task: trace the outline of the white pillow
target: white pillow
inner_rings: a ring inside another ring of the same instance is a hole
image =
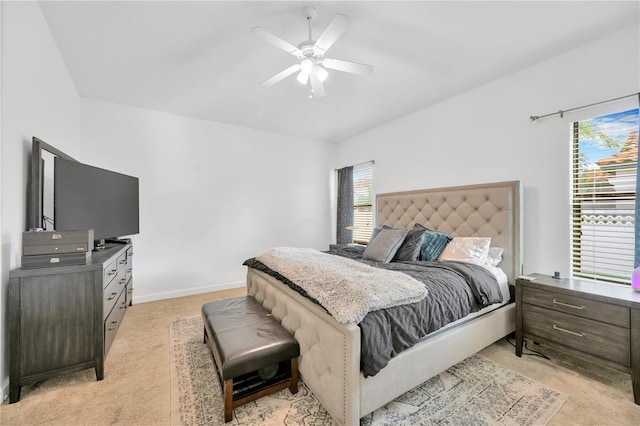
[[[455,261],[459,261],[483,265],[487,263],[488,255],[490,246],[491,238],[487,237],[454,237],[452,241],[447,245],[439,257],[439,260],[446,261],[446,260]]]
[[[490,247],[489,250],[488,255],[487,262],[490,266],[497,267],[500,262],[502,261],[504,249],[499,247]]]

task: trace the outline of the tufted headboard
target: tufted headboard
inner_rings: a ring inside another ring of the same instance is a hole
[[[380,194],[376,195],[376,222],[378,227],[385,225],[398,228],[411,228],[415,223],[419,223],[430,229],[444,232],[453,236],[468,237],[478,236],[483,237],[492,237],[491,246],[504,248],[503,259],[499,266],[504,270],[513,285],[516,276],[522,273],[522,254],[521,181],[508,181],[502,182],[440,188]]]

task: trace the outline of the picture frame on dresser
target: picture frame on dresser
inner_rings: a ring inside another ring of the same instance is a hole
[[[629,286],[572,278],[559,278],[537,273],[516,279],[516,355],[521,358],[525,337],[573,356],[630,374],[631,376],[634,402],[640,406],[640,292],[635,291]]]

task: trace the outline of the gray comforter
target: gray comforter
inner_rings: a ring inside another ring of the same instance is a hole
[[[375,375],[396,355],[415,344],[429,334],[454,321],[494,303],[502,302],[502,298],[498,283],[492,274],[480,266],[459,262],[404,262],[380,263],[362,259],[362,250],[358,248],[329,251],[333,254],[343,256],[373,266],[406,273],[424,284],[428,291],[428,296],[420,302],[369,312],[359,324],[361,331],[361,370],[366,377]],[[302,289],[282,275],[252,258],[245,261],[244,265],[264,272],[277,278],[305,296],[309,297]]]

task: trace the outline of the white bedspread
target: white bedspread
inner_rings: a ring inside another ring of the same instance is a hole
[[[324,253],[313,249],[305,248],[278,247],[269,249],[260,255],[256,259],[300,287],[316,300],[340,323],[359,323],[368,312],[419,301],[427,296],[427,290],[421,282],[404,273],[376,268],[345,258]]]

